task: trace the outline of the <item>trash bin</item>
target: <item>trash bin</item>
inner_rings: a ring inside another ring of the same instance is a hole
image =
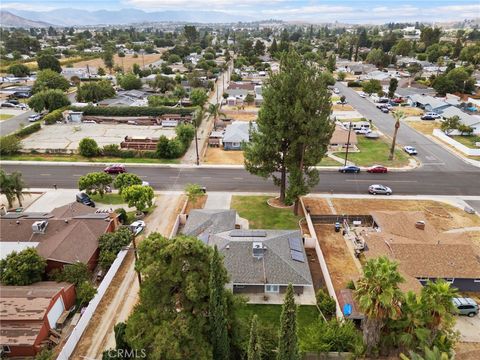
[[[335,232],[339,232],[341,227],[341,226],[339,222],[336,222],[335,225]]]

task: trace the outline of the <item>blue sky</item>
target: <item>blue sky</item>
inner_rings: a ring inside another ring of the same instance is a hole
[[[363,0],[297,0],[293,1],[285,0],[83,0],[79,1],[65,0],[1,0],[1,7],[5,9],[12,8],[24,10],[49,10],[57,8],[73,8],[93,10],[107,9],[116,10],[123,8],[135,8],[147,11],[170,10],[214,10],[261,19],[272,18],[286,20],[297,20],[317,22],[332,21],[362,22],[381,23],[388,21],[441,21],[480,17],[480,0],[420,0],[412,1],[378,0],[367,1]]]

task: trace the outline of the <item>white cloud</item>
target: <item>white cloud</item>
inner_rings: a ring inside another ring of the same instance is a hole
[[[281,8],[261,11],[262,14],[273,15],[298,15],[327,14],[342,14],[354,12],[354,8],[345,6],[335,6],[319,5],[317,6],[308,6],[293,8],[294,7],[285,8]]]
[[[124,4],[140,8],[146,10],[150,9],[154,10],[163,9],[202,9],[206,10],[219,9],[226,10],[233,6],[236,7],[252,7],[278,4],[286,2],[288,0],[212,0],[137,0],[123,0]]]
[[[17,2],[12,3],[8,2],[10,3],[5,3],[1,4],[1,8],[5,10],[9,10],[10,9],[14,10],[35,11],[47,11],[56,9],[57,7],[52,6],[48,6],[44,4],[25,3],[21,3]]]

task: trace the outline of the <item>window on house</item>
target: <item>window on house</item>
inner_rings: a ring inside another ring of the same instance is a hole
[[[454,282],[454,278],[446,278],[445,281],[451,284]]]
[[[474,279],[474,283],[480,283],[480,278],[478,279]]]
[[[265,285],[265,292],[270,293],[279,293],[279,285],[273,285],[267,284],[269,285]]]

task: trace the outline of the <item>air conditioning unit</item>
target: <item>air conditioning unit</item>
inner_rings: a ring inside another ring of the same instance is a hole
[[[32,229],[33,233],[37,233],[43,234],[45,231],[48,225],[48,221],[44,220],[42,221],[37,221],[32,224]]]

